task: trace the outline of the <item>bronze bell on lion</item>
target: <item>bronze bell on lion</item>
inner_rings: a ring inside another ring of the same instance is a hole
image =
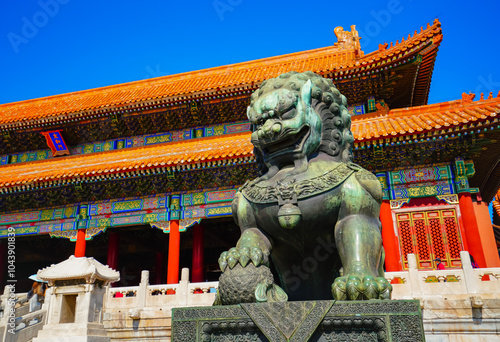
[[[300,221],[301,217],[301,212],[299,208],[295,205],[290,203],[287,203],[280,207],[278,214],[278,219],[280,224],[283,228],[290,229],[294,228]]]

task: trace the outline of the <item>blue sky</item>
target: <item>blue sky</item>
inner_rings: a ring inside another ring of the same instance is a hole
[[[462,92],[488,92],[493,91],[495,97],[500,89],[498,14],[500,10],[499,1],[396,0],[382,1],[279,1],[243,0],[169,1],[24,0],[14,1],[4,0],[0,5],[0,103],[11,102],[93,88],[250,60],[332,45],[337,40],[332,30],[338,25],[347,29],[354,23],[360,32],[362,49],[367,53],[377,49],[379,43],[399,40],[437,18],[441,21],[444,37],[437,57],[428,103],[433,103],[458,99]]]

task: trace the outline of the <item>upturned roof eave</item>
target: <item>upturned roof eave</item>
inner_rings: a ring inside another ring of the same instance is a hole
[[[132,82],[29,100],[0,105],[0,126],[27,121],[55,120],[70,114],[77,114],[83,111],[91,111],[111,109],[135,104],[139,102],[158,100],[165,100],[169,98],[190,96],[223,89],[252,85],[257,85],[265,79],[276,75],[266,74],[266,69],[275,68],[289,62],[305,62],[326,56],[324,64],[316,64],[318,70],[311,70],[323,73],[348,72],[359,67],[369,67],[375,65],[377,60],[387,58],[406,50],[410,46],[419,40],[440,34],[440,22],[436,22],[425,30],[386,50],[374,52],[343,63],[332,62],[331,58],[346,52],[355,52],[348,50],[340,50],[336,45],[332,46],[244,62],[188,72],[151,79]],[[194,79],[196,87],[184,89],[176,85],[182,83],[187,84]],[[220,83],[217,77],[233,73],[235,77],[225,77],[226,81]],[[144,92],[144,89],[157,89],[146,95],[137,95],[136,92]],[[216,76],[213,82],[201,82],[195,81],[205,79]],[[247,70],[253,70],[249,79]],[[306,66],[304,71],[311,69]],[[311,67],[315,61],[309,63]]]
[[[131,173],[134,177],[150,170],[161,169],[178,170],[188,168],[192,165],[202,164],[208,167],[220,166],[222,161],[240,159],[246,162],[253,161],[253,146],[250,141],[250,132],[239,133],[174,142],[74,156],[60,157],[45,160],[0,166],[0,191],[4,192],[8,188],[17,187],[21,189],[45,182],[63,184],[76,180],[80,181],[88,178],[105,179],[112,179],[116,174]],[[412,108],[404,110],[396,109],[384,114],[375,114],[353,117],[352,128],[356,144],[382,139],[390,139],[429,132],[469,130],[477,126],[498,126],[498,114],[500,114],[500,97],[488,99],[465,103],[461,100]]]

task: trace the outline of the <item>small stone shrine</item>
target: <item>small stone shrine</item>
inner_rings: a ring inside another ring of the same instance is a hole
[[[48,282],[52,289],[47,322],[33,342],[47,342],[56,340],[60,342],[66,341],[70,342],[105,342],[110,340],[102,323],[103,300],[107,285],[120,279],[120,273],[100,263],[93,258],[70,256],[67,260],[38,271],[37,277]]]

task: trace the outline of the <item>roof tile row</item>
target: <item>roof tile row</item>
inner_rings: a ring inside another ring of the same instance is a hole
[[[351,128],[356,141],[368,140],[381,137],[402,135],[410,133],[416,133],[429,130],[438,129],[445,127],[458,125],[485,119],[489,117],[494,117],[500,113],[500,98],[496,98],[469,103],[464,103],[460,100],[430,105],[408,108],[391,110],[388,115],[379,116],[371,115],[366,115],[359,118],[354,117]]]
[[[333,46],[268,58],[218,67],[111,86],[48,97],[0,105],[0,124],[5,124],[29,120],[35,120],[88,110],[94,110],[105,107],[121,106],[151,99],[166,98],[215,90],[219,88],[256,84],[264,80],[292,70],[300,72],[311,70],[317,72],[340,71],[344,74],[349,71],[356,72],[380,65],[381,60],[391,60],[402,57],[402,52],[411,50],[409,48],[434,37],[441,37],[440,23],[436,21],[433,25],[404,42],[386,50],[377,51],[356,59],[353,50],[341,50],[337,47]]]
[[[176,142],[91,154],[56,158],[47,160],[2,166],[0,174],[0,187],[6,187],[48,181],[124,172],[156,167],[174,167],[181,165],[235,158],[248,157],[253,156],[253,146],[250,141],[250,132]],[[404,109],[395,109],[386,114],[380,116],[376,114],[353,117],[352,130],[356,142],[379,138],[389,138],[407,134],[439,129],[443,127],[466,124],[476,121],[483,121],[500,113],[500,97],[490,99],[465,103],[461,100]]]
[[[92,154],[57,158],[41,161],[16,164],[2,167],[0,175],[0,186],[8,186],[21,185],[33,182],[40,182],[120,172],[125,172],[154,167],[166,167],[231,158],[251,156],[253,148],[247,133],[239,133],[239,134],[178,142]]]

